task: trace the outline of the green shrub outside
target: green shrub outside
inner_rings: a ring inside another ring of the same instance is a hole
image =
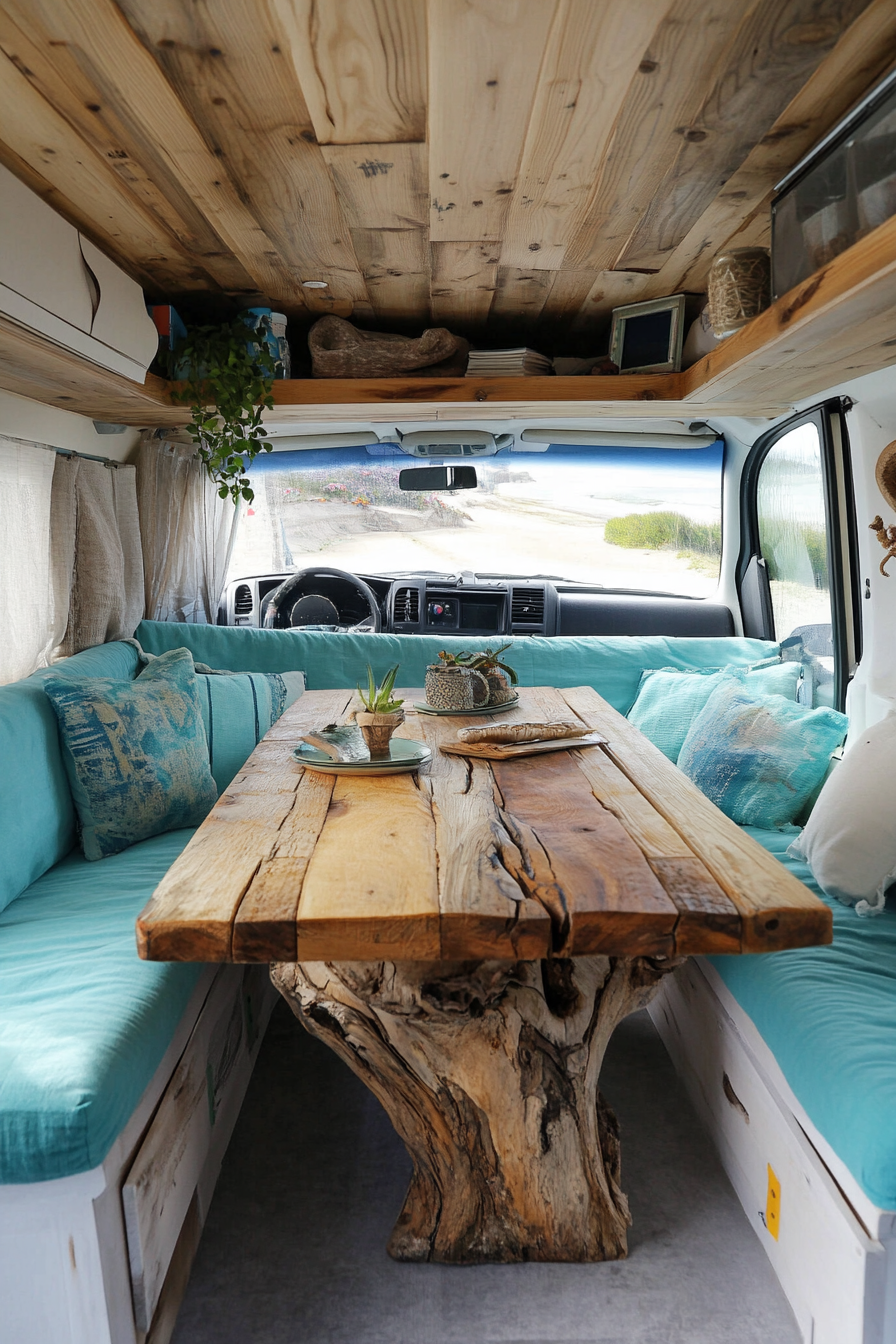
[[[716,523],[701,524],[669,510],[654,513],[632,514],[610,519],[605,525],[604,538],[608,543],[628,548],[657,549],[668,547],[710,556],[721,556],[721,525]]]
[[[760,525],[760,541],[763,555],[767,563],[769,579],[775,581],[779,579],[787,580],[794,577],[791,572],[781,572],[775,558],[780,547],[786,556],[788,549],[795,545],[804,547],[809,560],[816,589],[827,590],[829,586],[826,534],[821,528],[770,519],[762,519]]]

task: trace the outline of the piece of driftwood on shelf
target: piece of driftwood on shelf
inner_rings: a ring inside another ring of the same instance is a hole
[[[406,376],[415,370],[417,376],[424,376],[428,369],[432,377],[434,365],[451,377],[451,358],[458,358],[454,376],[464,376],[468,343],[444,328],[429,328],[417,339],[385,332],[362,331],[338,316],[324,316],[313,325],[308,335],[308,344],[315,378],[369,378]]]

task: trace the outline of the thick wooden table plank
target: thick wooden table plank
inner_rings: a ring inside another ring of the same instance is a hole
[[[336,959],[357,960],[395,959],[434,960],[439,958],[439,912],[435,827],[430,807],[412,774],[370,780],[354,777],[337,779],[328,815],[306,874],[299,903],[295,961]]]
[[[679,834],[603,751],[576,751],[575,756],[596,797],[621,823],[636,842],[679,913],[674,933],[676,955],[685,955],[697,951],[706,951],[711,937],[714,952],[740,952],[741,917],[736,905],[721,889],[701,860],[697,858]]]
[[[522,856],[496,807],[494,779],[487,763],[440,754],[439,743],[445,739],[446,720],[420,714],[405,721],[401,735],[427,743],[434,753],[429,771],[419,774],[420,786],[430,797],[436,832],[436,845],[439,857],[440,952],[445,959],[485,958],[538,959],[548,956],[551,936],[550,918],[543,906],[521,889],[513,874],[522,867]],[[457,726],[482,720],[467,718],[450,720]]]
[[[303,771],[290,767],[288,742],[297,740],[304,731],[330,718],[342,717],[352,697],[349,691],[329,691],[302,696],[275,724],[165,876],[136,923],[140,957],[153,960],[232,961],[232,931],[241,904],[264,860],[276,853],[282,827],[295,806]],[[258,954],[245,959],[271,960],[264,939],[254,944]],[[266,911],[261,918],[270,924],[279,922]],[[295,900],[288,918],[294,922]]]
[[[587,687],[562,690],[563,699],[584,721],[607,737],[607,746],[600,748],[679,834],[737,908],[741,917],[740,951],[767,952],[792,947],[822,944],[832,941],[832,919],[829,909],[773,857],[716,808],[714,804],[627,720]]]
[[[441,753],[461,727],[497,719],[409,713],[400,734],[429,744],[433,761],[418,774],[377,778],[323,776],[294,763],[290,752],[304,730],[345,717],[353,694],[348,691],[307,692],[274,726],[155,892],[137,924],[140,953],[148,959],[269,961],[462,960],[483,959],[536,960],[552,956],[669,957],[709,952],[767,951],[830,941],[831,913],[802,884],[718,811],[657,749],[589,688],[521,688],[519,706],[501,715],[502,722],[569,720],[570,712],[607,739],[603,744],[540,756],[487,762]],[[408,706],[423,693],[403,691]]]

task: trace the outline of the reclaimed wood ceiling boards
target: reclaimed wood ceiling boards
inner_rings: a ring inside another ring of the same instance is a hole
[[[613,305],[683,290],[702,292],[711,258],[724,245],[767,243],[771,186],[896,59],[896,6],[888,0],[390,0],[0,0],[0,160],[119,262],[158,300],[202,294],[266,299],[301,323],[331,311],[369,327],[407,330],[442,324],[480,341],[581,349],[604,330]],[[327,289],[302,288],[307,280],[326,281]]]

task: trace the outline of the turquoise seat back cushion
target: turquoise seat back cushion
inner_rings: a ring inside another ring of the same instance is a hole
[[[682,746],[693,721],[726,676],[739,677],[745,689],[759,698],[776,693],[795,702],[802,669],[797,662],[775,662],[767,666],[688,673],[667,669],[647,671],[642,676],[638,694],[627,718],[673,762],[677,762]]]
[[[193,832],[180,830],[148,840],[95,864],[75,850],[0,914],[0,1183],[27,1183],[74,1175],[100,1164],[128,1120],[161,1061],[204,966],[189,964],[143,962],[136,953],[134,928],[137,915]]]
[[[211,773],[192,656],[187,649],[176,649],[152,662],[134,682],[101,677],[75,680],[61,673],[44,681],[44,687],[59,720],[65,763],[80,825],[82,846],[86,857],[93,861],[119,852],[131,844],[171,830],[198,826],[216,801],[217,791]]]
[[[355,687],[369,662],[379,678],[396,662],[400,663],[399,686],[423,687],[426,665],[436,660],[441,649],[452,651],[507,643],[507,638],[456,637],[421,635],[358,635],[296,630],[280,631],[142,621],[135,634],[145,651],[157,654],[182,645],[190,648],[196,661],[236,671],[304,671],[308,689]],[[514,637],[505,659],[516,669],[522,685],[592,686],[616,709],[626,714],[635,698],[644,668],[678,668],[683,670],[752,664],[777,654],[779,646],[765,641],[732,637],[707,638],[637,637],[556,637]]]
[[[16,683],[0,687],[0,815],[4,829],[0,849],[0,911],[71,850],[76,841],[76,817],[60,746],[56,716],[43,688],[46,679],[64,670],[69,679],[99,676],[132,679],[138,665],[135,651],[125,644],[114,643],[87,650]]]
[[[208,744],[210,767],[219,794],[227,788],[270,727],[304,691],[304,677],[300,672],[271,673],[197,674],[200,706]]]
[[[793,1091],[810,1118],[873,1202],[884,1209],[896,1210],[896,908],[891,899],[883,913],[874,920],[859,919],[852,909],[824,896],[806,864],[785,855],[793,834],[746,829],[832,909],[834,933],[833,944],[766,955],[714,957],[708,959],[769,1046]]]
[[[841,744],[848,728],[848,717],[828,707],[809,709],[775,695],[758,700],[734,677],[723,679],[695,720],[681,748],[677,766],[734,822],[773,830],[792,823],[823,779],[833,751]]]

